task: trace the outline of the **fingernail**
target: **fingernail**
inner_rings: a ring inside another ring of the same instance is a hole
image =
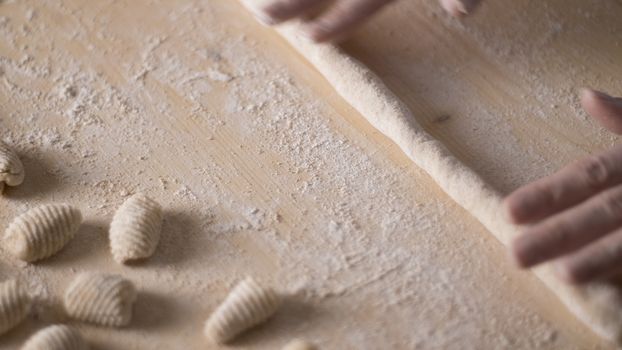
[[[478,0],[442,0],[442,4],[446,11],[447,11],[452,15],[456,17],[461,17],[470,14],[480,1]]]
[[[594,93],[592,89],[586,88],[581,88],[579,91],[579,96],[581,101],[591,98],[594,96]]]
[[[453,12],[452,14],[456,15],[457,16],[468,15],[469,13],[468,9],[466,8],[465,3],[459,0],[454,0],[453,3],[454,4],[452,8]]]
[[[445,10],[446,11],[453,16],[458,17],[468,14],[465,5],[459,0],[442,0],[441,3],[442,6]]]

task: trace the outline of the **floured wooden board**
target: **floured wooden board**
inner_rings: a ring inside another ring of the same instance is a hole
[[[234,283],[250,273],[292,294],[273,320],[234,343],[240,348],[277,349],[296,336],[316,341],[323,348],[542,348],[563,349],[604,348],[608,347],[577,322],[533,276],[512,269],[501,246],[473,219],[450,200],[394,146],[337,97],[319,75],[270,30],[257,25],[237,3],[228,0],[146,1],[77,1],[5,1],[0,4],[0,120],[2,139],[16,147],[24,161],[28,177],[20,188],[8,189],[0,204],[0,223],[4,228],[17,213],[38,204],[64,200],[82,208],[86,223],[71,243],[55,257],[33,266],[23,266],[1,255],[0,278],[19,275],[28,278],[32,289],[52,306],[41,305],[25,323],[1,339],[2,347],[15,348],[36,330],[59,318],[54,305],[69,281],[80,271],[95,270],[120,273],[134,281],[139,290],[134,320],[128,329],[114,330],[78,325],[96,349],[137,348],[211,348],[201,334],[203,323]],[[608,78],[620,71],[613,60],[602,58],[596,70],[578,69],[576,74],[560,77],[580,55],[562,49],[564,41],[554,36],[548,43],[533,42],[535,48],[552,47],[541,62],[510,53],[499,38],[513,33],[508,27],[492,31],[512,2],[496,1],[463,27],[445,17],[432,1],[406,1],[383,14],[346,47],[378,72],[417,114],[429,119],[426,126],[471,164],[506,190],[557,168],[563,162],[615,142],[577,111],[568,87],[548,93],[562,81],[579,85],[591,82],[613,92],[619,82]],[[156,198],[166,208],[161,246],[147,263],[128,267],[117,265],[109,254],[106,233],[112,214],[129,194],[141,190]],[[591,16],[605,16],[595,27],[600,29],[620,6],[615,2],[599,7],[593,0]],[[539,14],[572,15],[563,1],[553,1]],[[554,79],[530,80],[530,69],[547,71]],[[543,32],[527,26],[527,33],[520,38],[520,45]],[[592,54],[619,57],[620,45]],[[501,71],[505,57],[514,57],[513,70]]]
[[[622,3],[618,0],[595,0],[509,1],[483,1],[483,6],[471,17],[459,22],[449,18],[432,2],[419,1],[417,5],[399,4],[382,13],[380,17],[362,30],[347,46],[348,52],[360,59],[381,76],[388,86],[404,100],[432,133],[499,189],[508,192],[523,184],[552,172],[571,161],[612,145],[618,138],[602,128],[580,108],[578,95],[581,88],[589,87],[622,96],[622,65],[619,60],[622,55]]]

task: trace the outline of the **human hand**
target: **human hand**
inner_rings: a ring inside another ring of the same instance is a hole
[[[268,25],[274,25],[295,18],[306,16],[311,12],[321,10],[317,16],[305,23],[304,34],[312,40],[318,42],[337,40],[343,38],[351,31],[393,0],[263,0],[259,6],[255,3],[259,0],[244,0],[245,4],[252,10],[260,21]],[[480,0],[440,0],[443,7],[450,13],[455,16],[465,15],[472,11]]]
[[[533,224],[512,240],[511,253],[519,267],[526,268],[555,259],[558,275],[564,280],[570,283],[582,283],[615,275],[622,272],[622,144],[611,149],[576,162],[567,166],[555,174],[527,185],[510,194],[505,200],[505,208],[510,220],[517,224]],[[622,134],[622,98],[613,98],[605,94],[590,90],[584,90],[580,99],[584,109],[608,129],[618,134]]]

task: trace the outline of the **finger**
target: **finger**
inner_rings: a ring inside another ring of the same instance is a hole
[[[447,12],[456,17],[459,17],[470,14],[475,8],[479,4],[480,0],[440,0],[442,6]]]
[[[594,280],[613,276],[614,274],[619,273],[622,266],[622,230],[617,230],[571,255],[561,260],[557,263],[557,271],[559,276],[564,280],[570,283],[577,284],[589,282]]]
[[[314,41],[318,42],[322,42],[335,39],[335,38],[342,37],[347,33],[352,30],[385,5],[394,0],[360,0],[358,1],[339,1],[324,14],[319,17],[308,24],[305,31],[307,36]]]
[[[277,0],[270,2],[261,9],[263,16],[267,18],[270,24],[277,24],[295,17],[298,17],[306,13],[310,10],[321,4],[326,2],[326,0]]]
[[[588,89],[584,89],[581,94],[581,103],[583,107],[587,112],[601,123],[604,127],[617,134],[622,134],[622,98],[615,98],[598,91]]]
[[[569,165],[553,175],[539,180],[520,188],[511,194],[505,199],[504,204],[508,218],[515,223],[520,224],[537,221],[575,205],[602,190],[622,183],[622,144],[598,155],[592,156]]]
[[[512,254],[516,263],[521,267],[526,268],[574,251],[592,242],[609,233],[622,225],[622,185],[601,193],[578,205],[551,217],[529,228],[525,232],[514,239],[511,246]]]

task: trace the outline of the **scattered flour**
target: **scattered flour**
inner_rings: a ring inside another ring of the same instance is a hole
[[[0,3],[0,35],[8,52],[0,54],[0,138],[17,147],[29,175],[24,186],[9,191],[8,200],[0,203],[0,223],[6,223],[23,209],[51,201],[66,201],[83,209],[85,223],[72,242],[44,265],[16,266],[1,252],[0,277],[23,275],[41,285],[51,303],[6,340],[15,347],[44,322],[59,319],[53,300],[78,273],[89,270],[120,273],[135,282],[140,291],[131,328],[123,332],[86,327],[83,334],[98,348],[195,348],[205,345],[200,328],[206,317],[244,275],[257,275],[291,294],[272,321],[240,343],[260,349],[276,349],[296,335],[312,339],[322,348],[408,348],[412,349],[517,348],[580,348],[592,339],[571,320],[554,326],[548,314],[560,313],[533,277],[514,271],[490,235],[442,194],[427,176],[400,157],[389,143],[370,142],[370,132],[341,118],[353,113],[329,102],[330,94],[313,89],[323,83],[276,37],[252,22],[237,4],[229,0],[50,2],[25,1]],[[160,245],[147,264],[128,267],[114,265],[108,251],[107,229],[114,210],[132,193],[145,192],[164,205],[165,216]],[[473,122],[457,122],[486,134],[502,126],[480,106],[466,111],[478,118]],[[502,159],[509,147],[482,153],[483,160]],[[458,104],[464,95],[437,97]],[[534,158],[525,166],[538,167],[547,161]],[[502,174],[497,163],[489,168],[491,174]],[[438,125],[449,125],[459,119],[453,116]],[[507,175],[511,184],[524,180]]]

